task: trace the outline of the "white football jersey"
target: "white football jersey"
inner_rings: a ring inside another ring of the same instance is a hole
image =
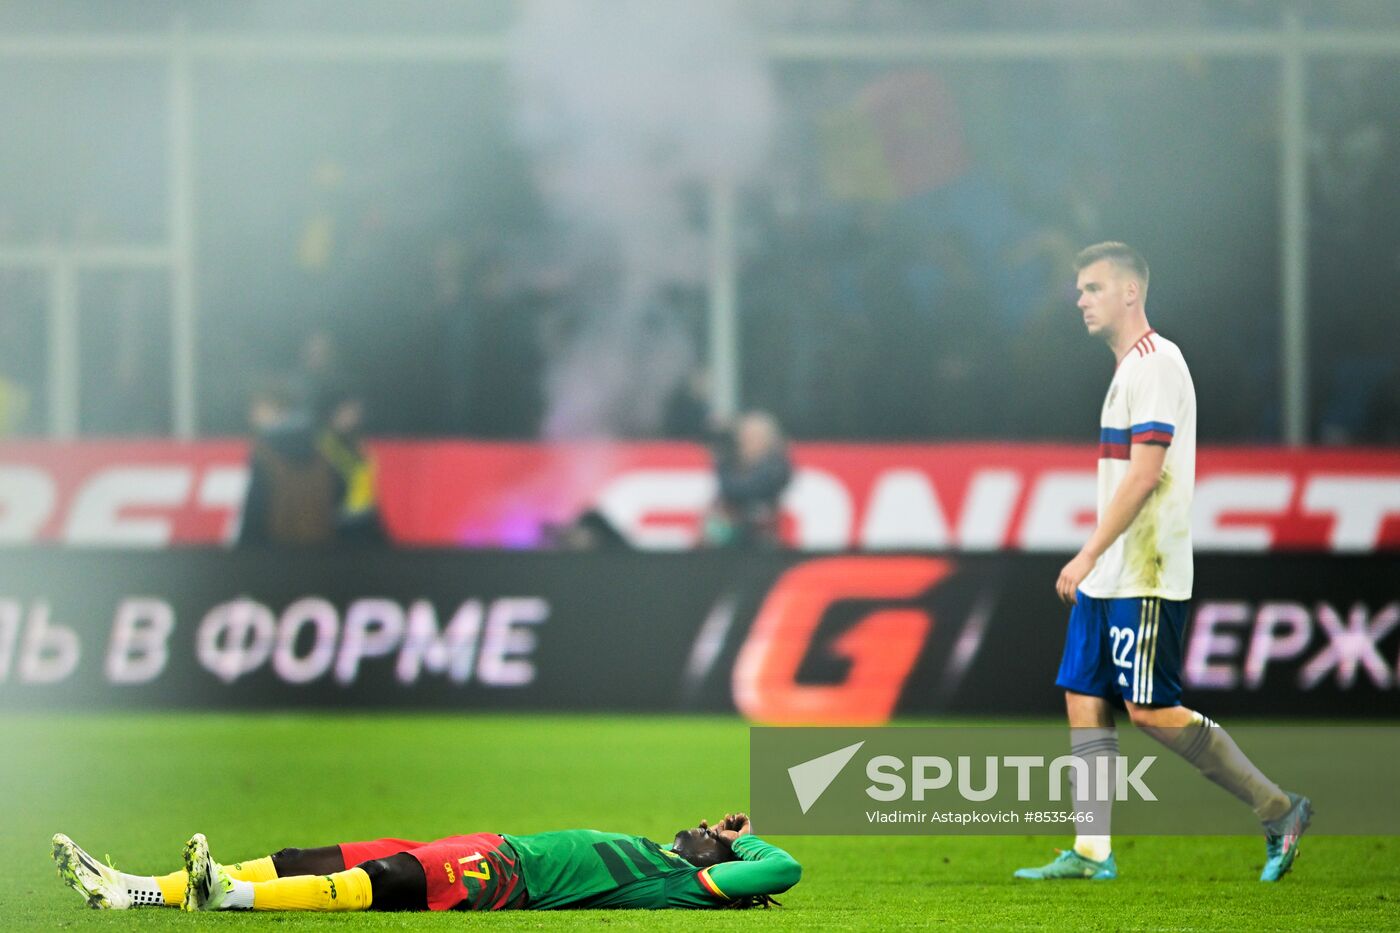
[[[1099,559],[1079,589],[1095,598],[1150,597],[1184,601],[1192,596],[1193,573],[1191,520],[1196,448],[1196,398],[1188,367],[1177,345],[1149,330],[1119,362],[1102,408],[1098,471],[1098,515],[1101,522],[1109,503],[1127,471],[1132,444],[1155,444],[1167,447],[1162,477],[1133,522]]]

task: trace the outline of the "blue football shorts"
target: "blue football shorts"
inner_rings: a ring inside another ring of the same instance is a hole
[[[1143,597],[1099,599],[1077,592],[1077,602],[1071,609],[1063,655],[1055,684],[1072,692],[1152,706],[1174,706],[1180,703],[1181,690],[1180,675],[1189,602]]]

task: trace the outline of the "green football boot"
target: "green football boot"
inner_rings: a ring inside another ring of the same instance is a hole
[[[1298,853],[1299,839],[1309,826],[1313,813],[1311,801],[1306,797],[1287,791],[1292,806],[1284,815],[1274,820],[1265,822],[1266,860],[1260,878],[1264,882],[1278,881],[1289,871]]]
[[[1091,880],[1111,880],[1117,877],[1116,861],[1112,853],[1103,861],[1095,861],[1080,855],[1072,849],[1060,851],[1056,859],[1044,866],[1019,869],[1013,875],[1017,878],[1035,880],[1053,880],[1068,879]]]

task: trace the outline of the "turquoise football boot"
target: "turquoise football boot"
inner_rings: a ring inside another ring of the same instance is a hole
[[[1082,856],[1072,850],[1062,850],[1055,860],[1041,867],[1018,869],[1013,877],[1032,880],[1050,880],[1069,879],[1092,880],[1111,880],[1117,877],[1116,861],[1112,853],[1103,861],[1095,861]]]
[[[1278,881],[1289,871],[1298,853],[1299,839],[1309,826],[1313,813],[1311,801],[1306,797],[1287,791],[1292,806],[1282,817],[1264,823],[1266,846],[1266,860],[1259,880],[1265,882]]]

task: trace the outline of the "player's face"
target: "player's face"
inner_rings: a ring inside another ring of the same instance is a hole
[[[704,867],[724,861],[732,857],[714,830],[697,827],[682,830],[677,833],[673,842],[672,850],[696,866]]]
[[[1128,310],[1128,291],[1125,287],[1128,279],[1117,266],[1107,260],[1101,260],[1086,267],[1078,273],[1077,286],[1079,293],[1078,307],[1081,311],[1084,323],[1090,335],[1107,337],[1115,333]]]

